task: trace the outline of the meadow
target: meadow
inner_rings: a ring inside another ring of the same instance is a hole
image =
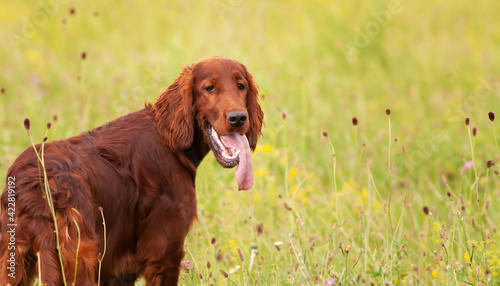
[[[125,114],[143,108],[145,102],[151,102],[177,78],[181,68],[211,54],[233,58],[245,64],[259,85],[265,118],[264,133],[253,156],[255,183],[250,191],[238,192],[233,170],[222,169],[210,153],[199,166],[196,182],[199,218],[187,236],[181,284],[188,285],[500,285],[499,212],[494,208],[500,205],[500,146],[496,139],[500,136],[500,28],[499,1],[430,1],[382,0],[360,1],[293,0],[259,1],[226,0],[192,1],[86,1],[80,0],[0,1],[0,173],[2,177],[18,155],[31,144],[22,123],[29,117],[35,142],[42,142],[48,121],[53,123],[47,140],[63,139],[96,127]]]

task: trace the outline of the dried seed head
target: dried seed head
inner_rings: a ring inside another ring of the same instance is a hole
[[[206,266],[209,270],[211,267],[210,261],[207,261]]]
[[[429,208],[426,206],[423,207],[423,213],[424,211],[425,215],[429,215],[430,211],[429,213]]]
[[[386,109],[386,114],[389,115],[391,114],[391,110],[390,109]]]
[[[24,121],[24,125],[25,129],[29,131],[30,129],[30,121],[27,117]]]
[[[71,15],[74,15],[76,12],[74,8],[70,8],[69,12],[70,12]]]
[[[81,59],[84,60],[86,59],[86,52],[82,52],[81,55]]]
[[[0,90],[1,93],[5,93],[5,88],[2,87]]]
[[[465,124],[468,126],[470,123],[470,119],[468,118],[465,119]]]
[[[43,142],[46,142],[48,138],[46,137],[44,137],[43,140]]]
[[[225,270],[220,269],[220,273],[226,278],[228,278],[228,276],[227,272],[223,271]]]
[[[345,252],[348,253],[351,251],[351,247],[349,245],[345,247]]]
[[[493,112],[489,112],[488,115],[489,118],[491,122],[494,122],[495,118],[495,114]]]
[[[291,205],[290,207],[285,201],[284,203],[284,207],[289,211],[293,210],[292,209]]]
[[[243,254],[239,248],[237,248],[237,251],[241,261],[244,261],[244,257]]]
[[[447,196],[450,197],[451,197],[451,193],[449,192],[447,192]]]
[[[473,136],[476,136],[477,134],[477,129],[475,126],[472,131]]]
[[[201,272],[199,274],[199,278],[202,279],[203,279],[203,276]]]
[[[475,220],[476,219],[472,218],[471,223],[473,228],[477,227],[476,226]]]
[[[355,126],[359,125],[358,124],[358,119],[355,117],[353,117],[352,120],[352,124]]]
[[[50,131],[51,125],[50,121],[48,124],[47,122],[47,129],[49,129]]]
[[[487,168],[489,168],[495,165],[495,163],[491,160],[490,159],[487,163]]]
[[[211,243],[212,245],[215,244],[216,240],[214,236],[211,240]]]

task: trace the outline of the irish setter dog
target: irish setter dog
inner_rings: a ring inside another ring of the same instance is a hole
[[[57,250],[53,219],[42,187],[44,180],[33,147],[27,148],[7,171],[7,184],[1,196],[0,285],[29,285],[40,270],[40,280],[46,285],[63,285],[59,254],[62,258],[65,277],[68,285],[95,285],[100,274],[101,285],[133,285],[136,279],[144,277],[147,285],[177,285],[185,238],[197,214],[195,177],[198,165],[211,149],[221,167],[230,168],[237,165],[236,180],[240,190],[251,189],[253,182],[251,156],[261,132],[263,113],[258,101],[258,91],[252,76],[243,65],[234,60],[218,57],[210,57],[183,69],[180,75],[168,89],[161,94],[153,105],[147,103],[144,109],[121,117],[102,126],[69,139],[44,143],[44,160],[59,232],[60,250]],[[99,254],[105,252],[99,274]],[[105,220],[104,228],[101,209]]]

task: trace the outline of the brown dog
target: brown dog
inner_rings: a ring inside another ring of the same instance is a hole
[[[104,252],[104,229],[99,207],[103,208],[106,230],[106,254],[103,260],[100,278],[103,285],[133,285],[137,277],[145,277],[147,285],[177,285],[185,238],[192,223],[197,218],[195,186],[196,167],[211,149],[222,167],[229,168],[237,165],[236,178],[240,189],[249,189],[253,183],[250,151],[256,147],[263,121],[263,113],[258,102],[258,91],[252,77],[245,66],[233,60],[219,57],[210,57],[184,69],[172,85],[160,95],[156,103],[78,136],[65,140],[46,143],[44,147],[44,157],[48,180],[56,214],[64,272],[68,285],[94,285],[97,280],[98,253]],[[7,184],[1,197],[0,285],[28,285],[41,267],[41,282],[47,285],[62,285],[62,274],[56,244],[53,219],[42,186],[43,182],[34,150],[29,146],[8,170]],[[80,230],[80,240],[77,266],[75,264],[78,244],[77,224]],[[76,281],[73,281],[76,266]]]

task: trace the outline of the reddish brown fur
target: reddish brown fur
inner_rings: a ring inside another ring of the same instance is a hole
[[[156,103],[78,136],[45,144],[44,158],[57,216],[65,275],[69,286],[73,282],[78,235],[75,220],[81,230],[81,241],[78,257],[76,285],[94,285],[97,280],[98,253],[103,253],[103,225],[98,206],[103,207],[107,233],[107,246],[101,272],[101,285],[133,285],[136,278],[143,276],[149,285],[177,285],[184,240],[193,221],[197,217],[195,187],[196,164],[210,151],[205,130],[206,119],[220,135],[236,132],[247,135],[251,148],[255,148],[262,127],[263,115],[257,99],[258,92],[252,77],[243,65],[230,59],[211,57],[184,69],[172,85],[160,95]],[[7,185],[1,197],[1,204],[0,285],[28,285],[41,267],[43,283],[47,285],[63,285],[52,218],[46,201],[42,196],[37,162],[33,148],[29,146],[8,170],[7,177],[15,177],[16,211],[16,278],[9,280],[7,267],[9,231]],[[226,114],[233,110],[245,111],[249,118],[242,127],[234,128],[227,123]],[[209,83],[218,89],[211,94],[204,89]],[[246,85],[244,90],[237,89],[237,82]],[[35,256],[40,252],[40,262]]]

